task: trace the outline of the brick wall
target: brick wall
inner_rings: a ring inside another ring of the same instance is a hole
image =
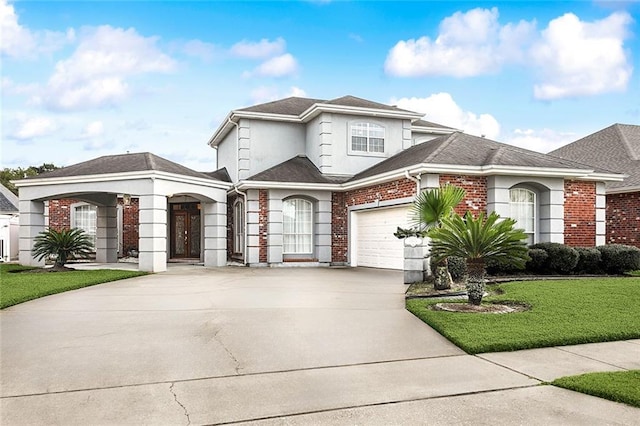
[[[348,238],[348,207],[376,202],[376,200],[383,201],[388,201],[416,196],[416,183],[409,179],[403,178],[398,180],[342,193],[332,193],[332,262],[337,263],[342,263],[347,262]]]
[[[268,190],[259,190],[259,263],[266,263],[268,258],[267,255],[267,244],[268,226],[267,228],[268,220]]]
[[[344,193],[337,193],[333,192],[332,197],[332,262],[339,263],[347,263],[348,238],[348,224],[346,194]]]
[[[640,248],[640,191],[635,192],[620,194],[610,194],[606,196],[606,242],[619,244],[632,245]]]
[[[564,187],[564,243],[571,246],[578,247],[595,247],[596,225],[595,209],[596,201],[596,183],[571,180],[565,180]]]
[[[130,249],[139,250],[138,244],[139,244],[139,198],[132,198],[129,205],[124,205],[122,198],[118,198],[118,204],[123,205],[123,253],[125,256]]]
[[[487,208],[487,180],[485,176],[445,175],[440,175],[439,180],[440,186],[453,185],[464,189],[466,193],[462,202],[455,208],[455,212],[463,216],[467,211],[471,211],[475,218],[481,212],[486,214]]]
[[[122,241],[124,254],[133,249],[138,250],[139,234],[138,235],[139,223],[139,199],[133,197],[130,204],[125,206],[123,202],[122,198],[118,198],[118,204],[123,206],[123,237]],[[49,226],[58,231],[71,228],[71,205],[82,201],[74,199],[49,200]]]

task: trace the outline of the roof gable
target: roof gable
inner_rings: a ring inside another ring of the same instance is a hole
[[[628,174],[627,178],[621,182],[607,182],[607,189],[640,188],[640,125],[615,124],[555,150],[550,152],[551,155],[572,160],[621,173]]]
[[[18,207],[19,200],[17,196],[7,188],[3,185],[0,184],[0,213],[7,213],[11,214],[19,212],[19,205]]]
[[[339,183],[347,179],[345,178],[332,177],[322,174],[316,166],[305,155],[299,155],[259,173],[246,180],[253,181],[286,182],[293,183],[317,183],[321,184],[328,183]]]

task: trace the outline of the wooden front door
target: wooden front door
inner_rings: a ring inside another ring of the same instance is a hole
[[[201,238],[201,228],[199,203],[184,203],[180,204],[172,204],[171,215],[171,258],[200,258]]]

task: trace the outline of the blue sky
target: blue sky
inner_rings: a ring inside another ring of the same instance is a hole
[[[425,113],[426,119],[543,153],[615,123],[640,124],[639,35],[640,1],[631,1],[373,2],[358,1],[246,2],[0,1],[2,103],[1,107],[2,167],[38,165],[47,162],[65,166],[102,155],[149,151],[201,171],[215,169],[215,152],[205,143],[230,110],[289,96],[331,99],[349,94]]]

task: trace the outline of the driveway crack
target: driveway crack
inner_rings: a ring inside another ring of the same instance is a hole
[[[239,375],[242,368],[240,363],[239,361],[234,355],[231,351],[218,336],[221,330],[217,330],[214,334],[214,338],[220,345],[225,351],[228,355],[230,359],[234,362],[236,375]]]
[[[187,426],[189,426],[191,423],[190,417],[186,407],[178,400],[177,394],[173,390],[175,383],[171,383],[170,388],[169,387],[170,392],[173,396],[175,401],[183,410],[187,420]]]

